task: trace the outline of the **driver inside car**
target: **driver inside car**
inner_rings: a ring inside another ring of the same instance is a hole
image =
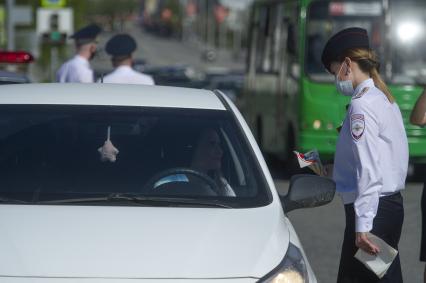
[[[155,189],[164,184],[174,182],[186,182],[205,187],[203,191],[208,192],[209,195],[214,196],[236,197],[235,193],[223,175],[221,168],[222,164],[223,151],[219,135],[215,129],[211,128],[206,129],[201,131],[195,145],[190,165],[190,168],[212,179],[216,185],[214,188],[200,178],[197,177],[190,174],[176,174],[162,178],[154,184]]]

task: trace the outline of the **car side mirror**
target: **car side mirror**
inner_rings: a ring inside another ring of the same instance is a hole
[[[301,174],[291,176],[289,188],[287,195],[280,197],[284,207],[284,212],[287,213],[295,209],[316,207],[324,205],[332,201],[334,197],[336,188],[335,182],[331,179],[314,175]]]

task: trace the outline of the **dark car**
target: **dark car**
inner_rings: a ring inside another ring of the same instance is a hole
[[[9,84],[14,84],[29,83],[31,82],[29,78],[25,75],[23,74],[5,71],[1,71],[0,69],[0,85]]]
[[[188,66],[182,65],[176,65],[172,66],[164,66],[146,67],[143,72],[146,74],[151,75],[157,85],[170,86],[186,87],[195,88],[201,88],[204,81],[204,75],[202,72],[194,70],[194,69]]]

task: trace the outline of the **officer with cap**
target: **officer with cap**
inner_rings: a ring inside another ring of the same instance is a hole
[[[337,33],[328,40],[322,54],[322,63],[329,72],[335,76],[336,88],[343,95],[351,97],[351,101],[337,141],[333,171],[333,177],[338,192],[345,206],[346,223],[337,283],[350,282],[402,282],[402,276],[399,255],[393,261],[384,277],[380,278],[354,257],[358,248],[373,256],[382,253],[370,234],[373,234],[397,250],[401,233],[404,215],[403,202],[400,191],[404,189],[408,166],[408,143],[400,110],[393,97],[378,73],[379,63],[374,53],[370,48],[367,31],[360,28],[348,28]]]
[[[112,37],[106,44],[106,48],[105,50],[111,57],[112,64],[114,68],[114,71],[107,75],[102,79],[102,82],[107,83],[116,83],[135,84],[154,85],[154,81],[152,77],[148,75],[140,73],[136,71],[131,68],[132,64],[132,53],[136,50],[137,46],[136,42],[133,37],[127,34],[119,34]]]
[[[79,30],[71,36],[75,41],[77,53],[74,57],[63,64],[58,71],[56,76],[58,82],[71,83],[90,83],[94,82],[94,78],[93,71],[90,66],[89,62],[94,56],[96,52],[97,44],[96,39],[100,32],[101,32],[101,28],[95,24],[91,24]]]

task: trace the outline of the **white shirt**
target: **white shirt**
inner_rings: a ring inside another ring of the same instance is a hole
[[[94,78],[93,71],[90,67],[89,61],[85,58],[79,55],[76,55],[71,59],[64,63],[57,72],[56,77],[57,82],[66,83],[94,83]]]
[[[134,84],[155,85],[154,81],[152,77],[148,75],[140,73],[132,69],[130,66],[126,65],[122,65],[122,66],[117,67],[114,71],[107,75],[103,78],[103,83],[117,83]],[[97,81],[100,82],[100,80]]]
[[[336,183],[337,190],[345,204],[354,203],[356,232],[367,232],[372,229],[374,217],[376,216],[379,201],[379,197],[393,194],[404,189],[408,166],[408,144],[401,113],[396,103],[390,103],[382,91],[376,88],[372,79],[367,79],[356,88],[353,96],[337,142],[333,173],[333,178]]]

